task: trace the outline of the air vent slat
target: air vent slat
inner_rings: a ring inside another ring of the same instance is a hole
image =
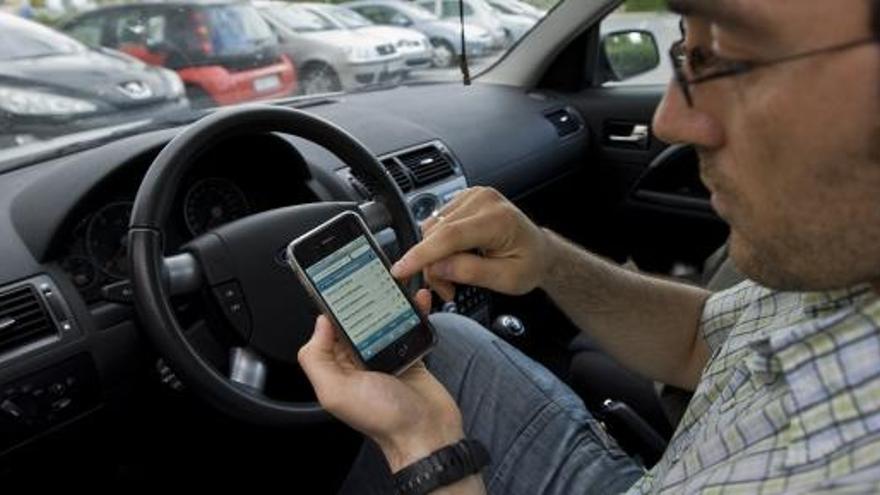
[[[404,167],[408,168],[412,173],[417,185],[421,186],[433,183],[450,176],[454,175],[455,171],[450,161],[442,151],[434,145],[430,146],[403,154],[398,157]]]
[[[3,326],[0,330],[0,353],[54,334],[58,331],[49,317],[45,307],[41,301],[37,292],[32,286],[27,285],[0,294],[0,322],[3,322]]]
[[[28,293],[22,293],[22,294],[11,297],[9,299],[0,301],[0,311],[5,311],[8,306],[20,304],[22,302],[26,302],[30,304],[35,304],[36,302],[30,298]]]
[[[30,300],[32,301],[26,301],[15,306],[6,307],[0,308],[0,314],[18,314],[24,312],[28,312],[40,309],[39,305],[36,301]]]

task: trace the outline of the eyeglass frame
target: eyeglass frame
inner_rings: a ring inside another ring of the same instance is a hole
[[[693,94],[690,87],[707,82],[724,78],[740,76],[756,70],[821,55],[845,51],[865,45],[880,42],[880,36],[870,36],[872,37],[859,39],[845,43],[798,53],[768,60],[756,61],[729,61],[730,66],[713,73],[700,76],[689,79],[685,71],[685,64],[689,63],[690,58],[686,52],[683,39],[673,44],[670,48],[669,53],[677,85],[682,92],[689,107],[694,108]]]

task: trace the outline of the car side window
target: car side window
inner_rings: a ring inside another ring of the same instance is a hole
[[[67,33],[79,41],[89,46],[96,47],[101,45],[102,41],[102,33],[104,24],[103,19],[96,16],[83,18],[65,30]]]
[[[672,44],[681,39],[680,17],[668,11],[664,0],[628,0],[603,20],[600,30],[606,52],[622,67],[620,79],[606,82],[606,86],[666,85],[672,77],[672,68],[667,54]],[[650,60],[657,61],[653,69],[643,72],[637,70],[639,64],[650,66]],[[637,32],[648,32],[656,43],[656,50],[651,46],[650,39]],[[636,70],[626,72],[630,67]]]

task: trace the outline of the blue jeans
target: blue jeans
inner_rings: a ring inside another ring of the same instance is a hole
[[[640,465],[624,454],[586,409],[577,395],[550,372],[472,320],[450,314],[437,314],[430,318],[438,333],[439,344],[426,360],[429,369],[448,389],[460,407],[463,416],[466,435],[482,442],[490,451],[491,463],[481,474],[490,494],[518,495],[561,494],[610,494],[623,492],[644,474]],[[340,492],[346,494],[394,494],[388,469],[380,452],[372,443],[367,441]]]

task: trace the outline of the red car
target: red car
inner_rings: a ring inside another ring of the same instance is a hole
[[[287,96],[296,93],[297,81],[294,65],[280,50],[275,36],[254,8],[247,3],[220,0],[204,2],[187,1],[133,4],[96,9],[64,23],[61,29],[87,44],[103,46],[119,50],[153,65],[160,65],[176,70],[186,86],[188,97],[194,106],[226,105]]]

